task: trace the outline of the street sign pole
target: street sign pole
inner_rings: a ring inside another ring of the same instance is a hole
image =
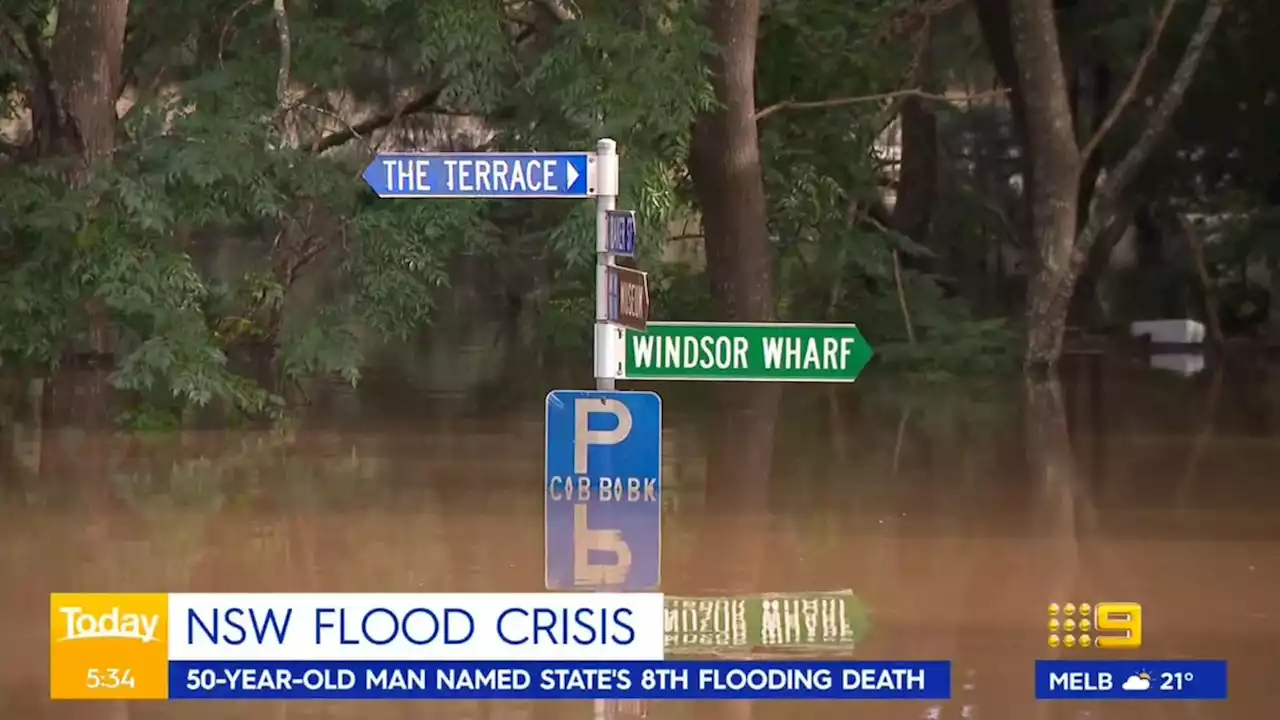
[[[380,198],[425,198],[544,199],[596,198],[596,308],[593,332],[593,370],[598,390],[614,390],[616,378],[624,376],[624,326],[610,320],[608,287],[610,268],[616,268],[616,256],[635,252],[635,214],[616,212],[619,182],[619,165],[616,141],[606,138],[598,140],[595,154],[558,152],[474,153],[429,152],[423,153],[394,153],[378,155],[362,174],[365,181]],[[616,237],[610,242],[611,226]]]
[[[616,210],[619,181],[618,159],[616,142],[611,139],[602,139],[597,142],[596,155],[596,307],[593,346],[593,361],[597,390],[614,390],[617,375],[623,359],[617,355],[623,330],[609,321],[608,275],[610,266],[616,266],[616,257],[608,251],[609,213]]]
[[[616,386],[613,373],[607,372],[608,368],[620,366],[620,359],[613,358],[609,350],[616,347],[616,342],[612,341],[611,334],[622,335],[621,328],[615,328],[609,321],[608,275],[610,266],[616,265],[616,258],[608,251],[609,212],[616,209],[618,190],[618,162],[616,142],[606,138],[598,141],[596,151],[597,184],[596,207],[596,307],[593,342],[593,364],[597,390],[612,391]],[[609,720],[611,715],[607,701],[597,698],[593,703],[593,720]]]

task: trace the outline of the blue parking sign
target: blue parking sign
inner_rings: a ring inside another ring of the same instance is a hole
[[[550,590],[589,590],[636,591],[659,589],[661,573],[661,399],[653,392],[556,390],[548,394],[546,403],[545,548],[546,587]]]

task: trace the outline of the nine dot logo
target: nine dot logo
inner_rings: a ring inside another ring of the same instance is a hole
[[[1063,605],[1052,603],[1048,606],[1048,644],[1050,648],[1096,647],[1100,649],[1131,650],[1140,648],[1142,643],[1142,607],[1139,603],[1110,601],[1097,603],[1093,607],[1088,603],[1082,603],[1078,606],[1069,602]]]

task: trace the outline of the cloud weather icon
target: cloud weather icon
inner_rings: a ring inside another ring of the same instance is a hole
[[[1144,691],[1149,690],[1151,685],[1150,677],[1146,671],[1138,674],[1130,676],[1122,685],[1122,689],[1126,691]]]

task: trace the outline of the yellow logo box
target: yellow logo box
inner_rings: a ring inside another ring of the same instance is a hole
[[[50,594],[50,697],[56,700],[164,700],[168,692],[168,596],[164,594]]]

